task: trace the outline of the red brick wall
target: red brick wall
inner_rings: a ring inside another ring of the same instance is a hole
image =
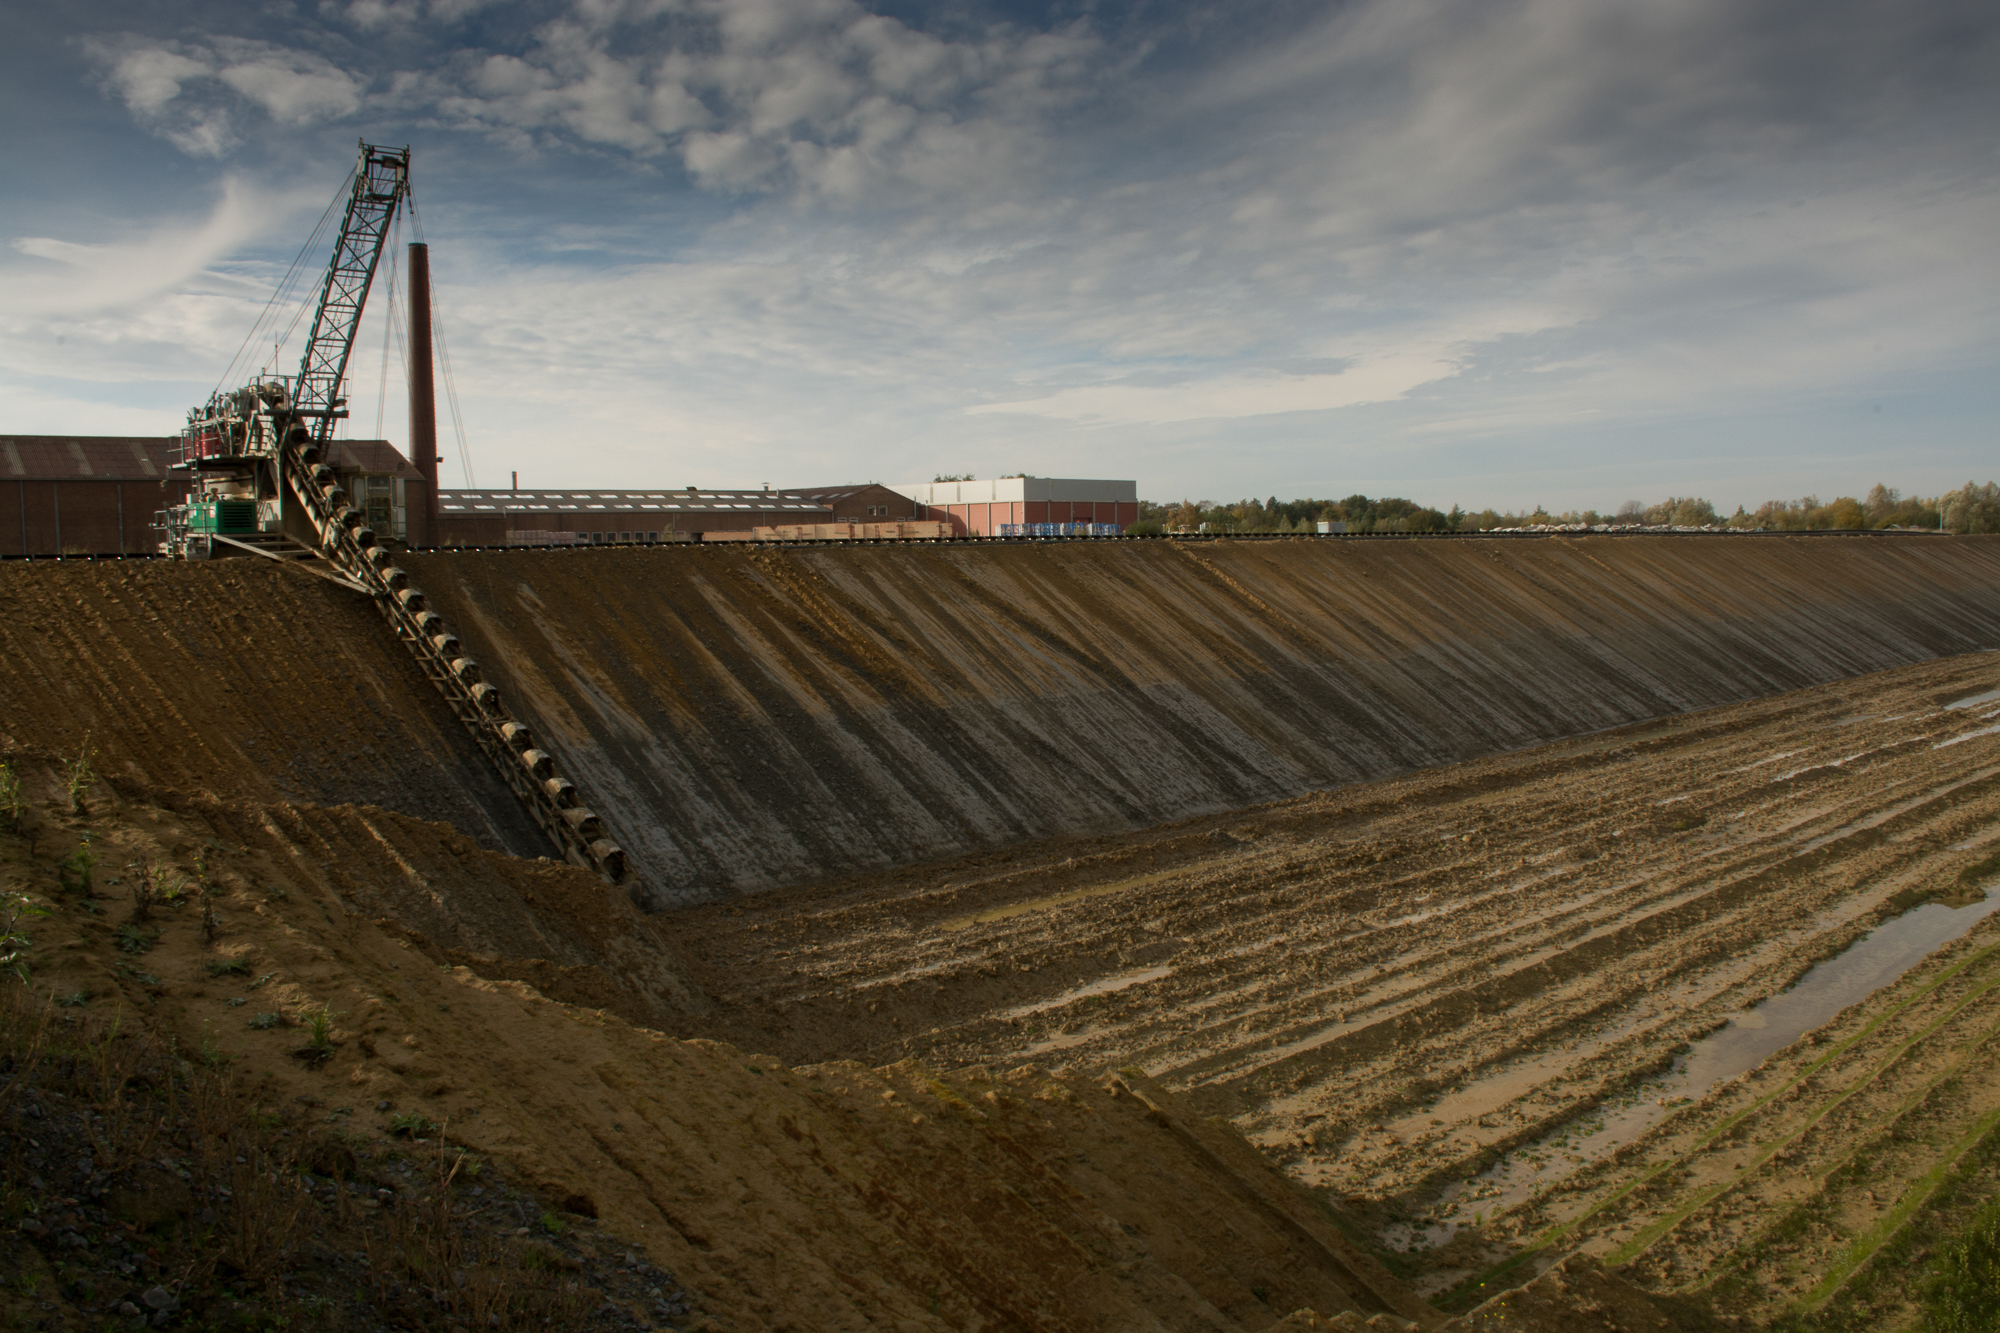
[[[831,505],[830,519],[800,519],[795,521],[877,522],[919,519],[922,506],[886,486],[872,485],[835,500],[825,501]]]
[[[38,480],[0,479],[0,555],[52,555],[68,553],[103,555],[154,553],[159,535],[150,529],[156,511],[184,499],[186,483],[131,480]]]
[[[955,534],[994,535],[1002,524],[1085,522],[1129,525],[1138,522],[1137,503],[1033,501],[960,504],[924,507],[922,518],[949,522]]]

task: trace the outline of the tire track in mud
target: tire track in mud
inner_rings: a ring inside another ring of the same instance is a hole
[[[1046,844],[680,913],[703,983],[723,999],[720,1036],[792,1059],[918,1057],[946,1064],[1140,1065],[1197,1111],[1225,1115],[1297,1178],[1388,1224],[1414,1217],[1444,1185],[1554,1131],[1668,1063],[1686,1042],[1791,982],[1974,861],[2000,819],[2000,738],[1979,734],[1992,710],[1939,707],[2000,684],[1994,657],[1975,654],[1425,773],[1124,836]]]
[[[1763,1317],[1818,1310],[1837,1298],[1929,1205],[1948,1172],[1992,1140],[2000,1119],[2000,1065],[1992,1057],[2000,1032],[2000,944],[1989,926],[1750,1073],[1681,1113],[1629,1148],[1631,1166],[1594,1166],[1561,1198],[1534,1201],[1517,1220],[1548,1228],[1506,1262],[1461,1283],[1460,1294],[1516,1279],[1509,1274],[1579,1244],[1652,1287],[1703,1298],[1715,1308]],[[1885,1326],[1910,1319],[1906,1274],[1888,1273],[1845,1311],[1853,1326]]]

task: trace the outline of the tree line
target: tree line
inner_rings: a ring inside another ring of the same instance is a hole
[[[1591,509],[1552,512],[1539,505],[1531,511],[1468,510],[1456,504],[1447,512],[1398,497],[1372,498],[1358,493],[1341,500],[1249,498],[1232,503],[1186,500],[1170,505],[1141,500],[1139,522],[1126,530],[1136,535],[1166,532],[1257,533],[1313,533],[1321,522],[1342,523],[1347,533],[1435,533],[1488,531],[1518,527],[1630,525],[1779,531],[1915,529],[1944,530],[1956,533],[2000,533],[2000,485],[1968,483],[1940,496],[1910,495],[1878,483],[1862,498],[1843,496],[1824,502],[1815,494],[1792,500],[1769,500],[1750,511],[1741,506],[1725,518],[1706,498],[1671,496],[1654,505],[1633,499],[1609,515]]]

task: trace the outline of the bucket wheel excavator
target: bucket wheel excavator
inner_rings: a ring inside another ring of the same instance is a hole
[[[632,876],[625,855],[525,726],[514,719],[474,662],[353,503],[327,462],[336,422],[347,415],[343,386],[362,311],[395,215],[409,197],[409,150],[362,144],[334,252],[319,289],[316,310],[297,376],[261,376],[192,410],[178,440],[173,468],[189,480],[188,499],[158,516],[162,555],[199,560],[250,553],[286,560],[322,562],[332,576],[369,595],[501,776],[568,861],[622,884]]]

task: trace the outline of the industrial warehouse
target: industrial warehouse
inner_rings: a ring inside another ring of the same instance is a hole
[[[1138,519],[1136,482],[1025,478],[977,483],[824,486],[733,490],[702,488],[624,490],[527,488],[439,490],[432,508],[430,480],[387,440],[333,439],[327,463],[380,539],[403,547],[556,546],[702,541],[923,540],[985,536],[1116,535]],[[137,555],[158,553],[162,547],[161,513],[187,503],[192,485],[180,437],[0,436],[0,556]],[[223,536],[248,537],[258,532],[256,517],[244,510],[236,528],[217,528]]]

